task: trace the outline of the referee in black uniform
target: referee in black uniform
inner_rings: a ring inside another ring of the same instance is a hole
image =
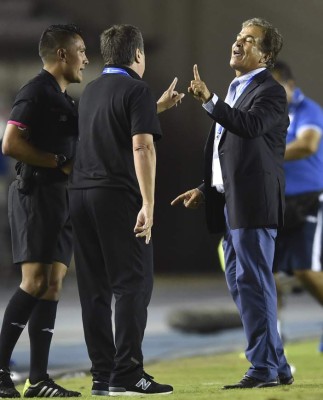
[[[12,238],[13,262],[22,266],[22,282],[12,297],[5,311],[0,338],[0,397],[20,397],[10,378],[9,364],[12,353],[22,331],[28,322],[31,355],[30,360],[30,374],[23,391],[24,397],[64,397],[79,396],[80,393],[64,389],[56,384],[49,378],[47,371],[49,350],[55,322],[57,306],[63,279],[72,256],[72,236],[68,210],[67,181],[75,151],[75,146],[78,134],[77,109],[73,100],[66,94],[66,87],[71,83],[81,82],[83,69],[88,62],[85,53],[85,46],[79,30],[75,25],[52,25],[43,32],[39,45],[39,53],[44,65],[42,72],[21,88],[16,97],[4,135],[2,148],[3,153],[16,159],[17,179],[10,185],[8,201],[8,211]]]
[[[105,65],[101,76],[87,86],[81,97],[79,108],[79,139],[70,187],[70,205],[73,230],[75,237],[75,260],[86,343],[92,363],[91,371],[93,376],[92,395],[118,395],[172,393],[173,388],[169,385],[158,384],[143,369],[142,342],[147,319],[147,310],[153,286],[153,248],[150,240],[153,221],[155,170],[156,159],[154,141],[160,139],[161,133],[157,112],[163,111],[180,101],[184,95],[174,91],[177,77],[158,101],[156,111],[156,102],[147,84],[141,79],[145,68],[144,42],[138,28],[128,25],[115,25],[101,34],[101,51]],[[115,342],[113,337],[111,315],[111,297],[115,296]]]

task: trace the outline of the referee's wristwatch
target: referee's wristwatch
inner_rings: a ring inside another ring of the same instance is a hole
[[[62,168],[68,161],[67,157],[63,154],[55,154],[55,159],[57,167],[58,168]]]

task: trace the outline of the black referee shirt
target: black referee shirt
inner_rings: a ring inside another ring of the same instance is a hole
[[[39,74],[20,89],[16,97],[9,119],[13,123],[19,126],[24,126],[28,128],[28,138],[33,145],[42,150],[56,154],[63,154],[69,158],[73,158],[75,151],[75,146],[78,133],[77,108],[72,99],[65,92],[63,93],[55,78],[46,70],[42,70]]]
[[[161,136],[161,130],[157,113],[156,102],[148,86],[132,69],[113,65],[125,70],[130,76],[122,74],[103,74],[95,80],[88,84],[81,97],[79,105],[79,140],[77,147],[75,161],[70,185],[71,189],[98,187],[105,187],[131,190],[140,195],[139,186],[135,171],[132,146],[132,136],[137,134],[144,133],[152,134],[157,141]]]

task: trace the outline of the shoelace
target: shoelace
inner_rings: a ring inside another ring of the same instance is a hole
[[[144,371],[143,372],[143,376],[146,378],[153,380],[155,378]]]

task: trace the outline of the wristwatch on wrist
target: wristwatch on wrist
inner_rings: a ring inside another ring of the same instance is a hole
[[[57,166],[57,168],[60,168],[64,166],[68,160],[67,161],[67,157],[63,154],[55,154],[55,159]]]

